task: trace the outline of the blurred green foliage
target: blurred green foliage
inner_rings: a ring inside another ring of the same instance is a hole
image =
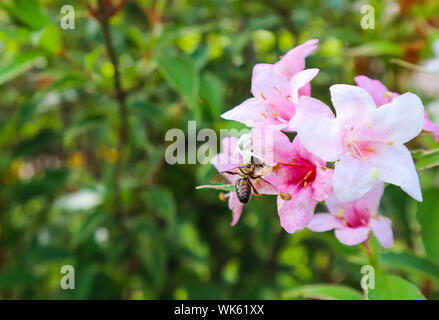
[[[313,83],[313,96],[329,103],[328,87],[336,82],[352,84],[354,75],[363,74],[380,79],[393,91],[412,91],[412,71],[390,61],[393,57],[415,64],[432,56],[431,42],[439,37],[438,1],[370,1],[375,10],[375,29],[363,30],[360,26],[362,1],[335,0],[283,1],[210,0],[130,0],[109,19],[110,38],[117,60],[116,68],[109,56],[103,26],[99,21],[98,1],[5,0],[0,2],[0,295],[4,299],[238,299],[299,299],[303,298],[362,299],[360,267],[368,261],[360,247],[348,247],[339,243],[331,232],[318,234],[305,230],[289,236],[279,225],[274,197],[253,198],[236,227],[230,227],[231,214],[214,190],[195,190],[196,185],[207,184],[216,171],[211,165],[168,165],[164,160],[166,130],[173,128],[187,129],[187,120],[197,120],[197,128],[241,128],[238,124],[222,120],[218,115],[249,97],[251,69],[258,62],[272,63],[293,46],[312,38],[320,38],[320,47],[307,61],[307,65],[322,69]],[[429,299],[439,299],[439,177],[437,167],[420,173],[425,202],[418,204],[399,189],[389,185],[382,201],[381,212],[392,219],[396,242],[392,249],[384,251],[375,244],[374,249],[381,270],[370,298],[423,298],[418,289]],[[68,264],[75,267],[76,290],[60,289],[61,267]],[[75,10],[75,29],[61,29],[61,6],[71,4]],[[428,150],[437,147],[430,136],[424,135],[413,142],[415,148]],[[116,77],[120,79],[122,96],[117,91]],[[434,98],[418,92],[426,103]],[[102,4],[116,6],[120,1],[106,1]]]

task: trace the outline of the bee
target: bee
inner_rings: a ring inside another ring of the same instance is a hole
[[[266,194],[277,194],[278,192],[275,186],[264,179],[262,177],[267,174],[267,167],[253,156],[251,156],[249,163],[241,165],[229,171],[222,171],[211,179],[212,183],[230,185],[230,181],[232,181],[234,176],[238,175],[240,176],[235,182],[235,188],[236,194],[240,202],[244,204],[248,202],[252,194],[257,196],[261,193]]]

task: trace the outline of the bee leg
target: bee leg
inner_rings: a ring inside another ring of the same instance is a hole
[[[253,185],[251,181],[249,180],[248,182],[252,189],[254,194],[257,196],[259,196],[259,194],[255,187]]]

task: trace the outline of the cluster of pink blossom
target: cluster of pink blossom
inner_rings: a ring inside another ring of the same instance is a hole
[[[388,248],[394,243],[390,219],[378,214],[379,203],[384,190],[384,183],[395,184],[416,200],[423,201],[419,180],[411,154],[404,144],[419,135],[422,130],[432,132],[436,140],[439,141],[439,130],[430,120],[419,97],[412,93],[398,94],[389,91],[380,81],[361,76],[355,78],[356,85],[335,84],[329,88],[335,115],[329,106],[311,96],[311,80],[318,74],[319,69],[305,69],[305,58],[317,48],[318,40],[314,39],[292,49],[275,64],[257,64],[253,69],[251,92],[253,96],[221,116],[225,119],[239,121],[253,128],[250,132],[253,144],[258,144],[266,135],[271,137],[271,160],[272,172],[263,178],[275,186],[280,194],[291,194],[290,201],[278,195],[277,204],[281,225],[289,234],[305,228],[319,232],[334,229],[336,237],[345,245],[355,245],[366,241],[372,231],[382,246]],[[222,142],[222,152],[213,158],[212,162],[219,171],[229,170],[243,162],[242,155],[234,151],[239,147],[237,138],[227,137]],[[238,222],[243,206],[233,191],[227,194],[229,207],[233,213],[232,226]],[[317,203],[324,200],[329,213],[314,213]],[[297,132],[292,142],[283,132]],[[257,130],[266,133],[256,135]],[[258,154],[263,159],[265,154]]]

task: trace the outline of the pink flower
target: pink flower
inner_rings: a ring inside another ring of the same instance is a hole
[[[372,230],[382,247],[387,248],[393,246],[393,233],[391,227],[392,223],[390,219],[381,215],[377,214],[380,200],[384,190],[384,184],[378,181],[363,197],[351,202],[342,202],[334,195],[325,201],[330,213],[316,213],[307,227],[311,230],[317,232],[329,231],[335,228],[335,234],[338,240],[344,244],[349,245],[356,245],[367,240]]]
[[[277,187],[278,191],[291,195],[291,200],[285,200],[278,196],[277,203],[281,226],[289,233],[293,233],[304,228],[312,218],[317,202],[326,199],[332,192],[332,182],[333,170],[326,168],[326,163],[308,152],[300,143],[297,136],[291,144],[285,135],[278,133],[286,138],[276,140],[277,144],[281,145],[284,150],[289,150],[289,152],[284,152],[282,157],[273,169],[273,173],[267,176],[266,180],[270,182]]]
[[[265,128],[255,128],[250,131],[251,142],[252,146],[251,154],[264,161],[269,166],[273,166],[291,150],[287,147],[290,143],[287,137],[278,131]],[[235,137],[226,137],[221,141],[222,152],[213,157],[211,161],[219,172],[232,170],[243,164],[243,153],[239,146],[239,140]],[[243,205],[239,200],[235,192],[230,192],[225,195],[227,196],[229,209],[232,210],[233,218],[231,225],[235,225],[239,220],[243,209]],[[236,180],[241,177],[238,175],[234,175],[229,178],[230,183],[234,184]],[[258,190],[260,194],[265,194],[265,190]],[[247,151],[246,149],[245,155],[248,156]],[[271,192],[267,194],[273,194]]]
[[[338,198],[342,201],[351,201],[359,198],[369,191],[377,180],[397,185],[418,201],[423,201],[418,176],[410,152],[403,144],[418,135],[422,129],[424,117],[424,108],[419,97],[409,92],[393,98],[391,102],[377,108],[373,99],[365,89],[354,86],[337,84],[330,87],[331,97],[337,116],[336,118],[326,105],[318,100],[307,96],[302,97],[295,116],[290,123],[290,128],[297,130],[297,135],[306,149],[325,161],[336,161],[333,182],[333,188]]]
[[[292,233],[305,227],[311,219],[317,202],[326,199],[332,192],[332,178],[333,170],[325,168],[326,163],[311,154],[302,146],[297,138],[291,143],[288,137],[280,131],[267,128],[253,128],[250,132],[253,148],[252,153],[258,158],[264,161],[267,165],[272,167],[272,171],[263,178],[275,186],[278,193],[283,192],[292,196],[290,200],[284,200],[278,195],[278,209],[281,225],[286,231]],[[219,172],[234,169],[242,163],[242,155],[238,151],[238,138],[228,137],[222,140],[222,152],[211,160]],[[235,191],[227,194],[229,207],[233,213],[232,226],[237,223],[242,212],[243,204],[238,201]],[[231,178],[230,182],[234,183],[239,176]]]
[[[251,127],[267,127],[279,130],[287,129],[289,120],[294,116],[296,106],[300,96],[305,95],[309,96],[311,91],[310,82],[318,73],[318,69],[305,69],[305,58],[316,49],[318,40],[314,39],[292,49],[279,61],[274,64],[256,64],[253,69],[251,94],[253,94],[253,98],[248,99],[239,105],[220,116],[225,119],[241,122]]]
[[[396,97],[400,95],[394,92],[390,92],[379,80],[375,80],[371,79],[363,75],[361,75],[354,78],[355,81],[358,86],[366,90],[372,97],[375,102],[376,106],[379,107],[392,101]],[[425,110],[424,115],[423,129],[432,133],[434,138],[436,142],[439,142],[439,129],[430,119],[426,111]]]

